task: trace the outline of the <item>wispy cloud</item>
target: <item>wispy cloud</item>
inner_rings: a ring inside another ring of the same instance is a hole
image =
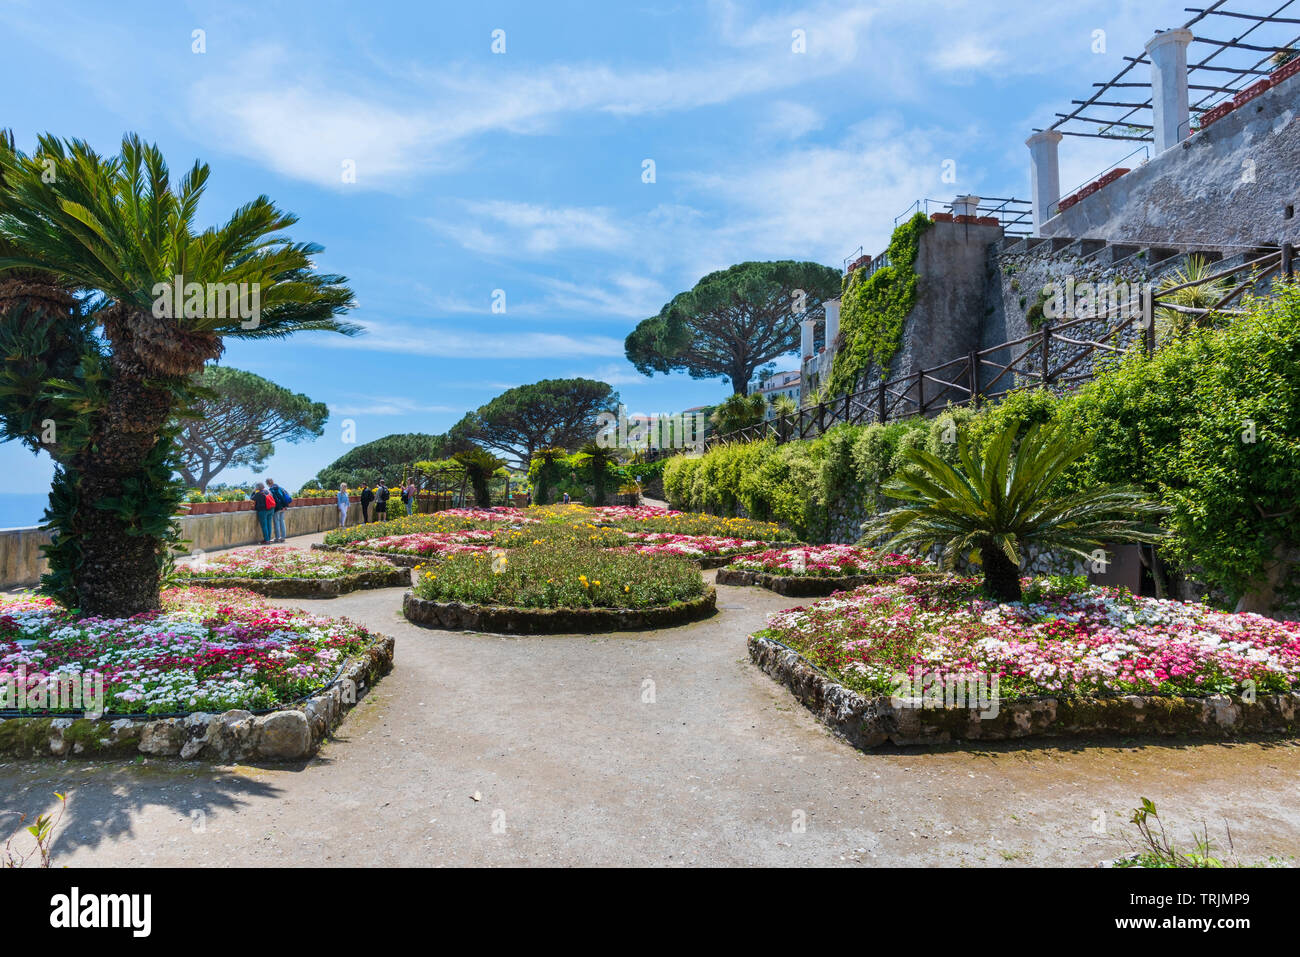
[[[420,324],[370,319],[356,319],[364,334],[351,338],[332,336],[315,339],[315,344],[330,348],[384,352],[428,357],[483,360],[621,356],[624,352],[623,340],[607,336],[515,331],[503,320],[489,331],[444,324]]]
[[[351,394],[345,402],[329,405],[331,415],[340,416],[373,415],[383,416],[454,412],[459,411],[457,406],[424,403],[410,397],[398,396],[376,396]]]

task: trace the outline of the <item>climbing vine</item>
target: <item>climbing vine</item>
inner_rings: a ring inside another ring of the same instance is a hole
[[[924,214],[919,212],[895,229],[888,250],[889,264],[864,279],[865,269],[855,270],[843,280],[841,307],[841,324],[843,343],[835,357],[825,390],[828,395],[836,396],[854,392],[862,376],[873,364],[884,370],[901,345],[905,322],[916,302],[919,280],[915,267],[921,235],[933,224]]]

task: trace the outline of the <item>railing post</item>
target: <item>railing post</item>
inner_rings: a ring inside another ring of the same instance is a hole
[[[1051,325],[1050,321],[1045,321],[1041,329],[1042,337],[1042,351],[1041,374],[1040,382],[1043,387],[1047,386],[1049,381],[1050,365],[1050,347]]]
[[[979,394],[979,377],[978,356],[976,350],[971,350],[969,354],[969,377],[970,403],[972,408],[976,407]]]
[[[824,419],[826,406],[824,402],[819,402],[818,407],[818,416],[817,420],[818,426],[818,433],[819,435],[825,431]]]
[[[1283,276],[1288,279],[1294,278],[1294,271],[1293,258],[1294,252],[1292,243],[1286,242],[1282,244],[1281,253],[1281,271]]]
[[[886,412],[886,405],[885,400],[886,394],[885,381],[882,376],[879,386],[877,405],[878,417],[878,422],[882,424],[885,422]]]
[[[850,394],[846,393],[844,397],[844,410],[843,421],[846,425],[850,423],[851,409],[851,399]]]
[[[918,415],[924,415],[925,408],[924,393],[924,381],[925,371],[922,369],[917,372],[917,409]]]

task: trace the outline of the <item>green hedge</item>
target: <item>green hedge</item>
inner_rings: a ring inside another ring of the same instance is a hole
[[[955,457],[954,430],[962,430],[979,449],[1011,419],[1093,436],[1093,450],[1060,481],[1069,488],[1095,483],[1140,485],[1170,508],[1170,541],[1160,550],[1190,578],[1218,588],[1232,602],[1261,575],[1280,549],[1300,544],[1300,288],[1290,284],[1276,298],[1251,302],[1250,313],[1223,329],[1198,331],[1163,344],[1152,358],[1133,351],[1074,394],[1062,398],[1040,389],[1021,390],[981,410],[951,409],[932,420],[903,420],[885,425],[840,426],[813,440],[776,445],[771,441],[720,446],[699,457],[670,459],[664,473],[665,492],[672,506],[784,522],[807,541],[827,541],[831,508],[857,504],[871,513],[885,506],[878,488],[899,466],[901,449],[918,444],[950,461]]]

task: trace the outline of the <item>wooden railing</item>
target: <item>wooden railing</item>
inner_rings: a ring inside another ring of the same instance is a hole
[[[1240,314],[1229,305],[1250,289],[1279,274],[1288,279],[1294,278],[1293,248],[1289,243],[1239,265],[1175,286],[1153,291],[1136,314],[1127,304],[1058,323],[1048,322],[1025,336],[970,353],[937,366],[885,381],[869,388],[803,408],[798,411],[722,435],[709,435],[705,445],[772,438],[779,442],[813,437],[836,425],[877,423],[939,412],[950,405],[959,407],[996,399],[1025,386],[1071,388],[1094,377],[1094,362],[1083,363],[1102,354],[1121,354],[1139,336],[1148,355],[1156,346],[1154,315],[1159,308],[1191,316]],[[1187,307],[1170,301],[1178,291],[1235,276],[1233,288],[1214,305],[1206,308]],[[1088,326],[1099,323],[1109,324],[1099,335]],[[1007,361],[1000,361],[999,354],[1016,353]],[[654,458],[676,452],[666,449]]]

